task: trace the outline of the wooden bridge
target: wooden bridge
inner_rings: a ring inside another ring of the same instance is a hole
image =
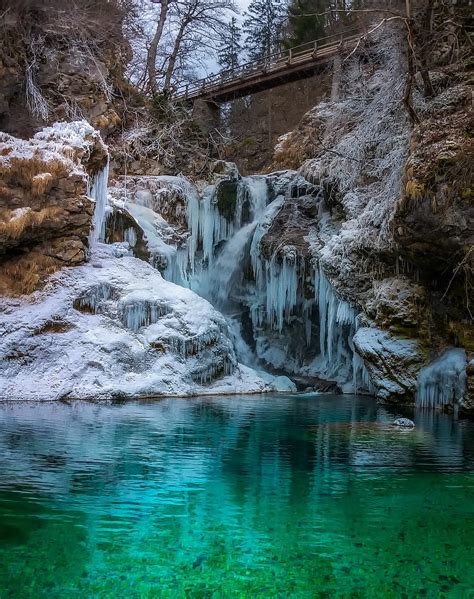
[[[333,59],[343,51],[349,51],[355,47],[363,34],[362,31],[353,29],[347,32],[342,36],[338,34],[319,39],[312,42],[268,55],[262,59],[246,63],[234,69],[221,71],[221,72],[191,83],[183,84],[177,88],[174,95],[177,100],[191,102],[200,99],[218,104],[245,96],[290,82],[312,76],[317,69]]]

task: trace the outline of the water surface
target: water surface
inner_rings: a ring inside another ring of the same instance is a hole
[[[444,414],[408,413],[417,423],[415,431],[397,431],[387,425],[396,416],[367,398],[332,396],[276,396],[179,399],[109,405],[86,403],[60,404],[0,404],[0,598],[108,597],[113,598],[184,597],[474,597],[474,424],[466,420],[456,421]]]

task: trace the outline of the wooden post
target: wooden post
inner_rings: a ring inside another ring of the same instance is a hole
[[[189,85],[188,82],[185,87],[185,98],[186,100],[188,99],[188,95]]]
[[[289,51],[287,62],[288,65],[291,65],[292,59],[292,48],[290,48]]]
[[[317,55],[318,48],[317,41],[314,42],[313,54],[312,52],[313,57],[316,57]]]

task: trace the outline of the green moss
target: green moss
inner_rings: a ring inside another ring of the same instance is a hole
[[[219,213],[228,221],[233,220],[235,213],[237,201],[237,191],[238,187],[237,182],[233,181],[225,180],[219,183],[217,187],[217,205]]]

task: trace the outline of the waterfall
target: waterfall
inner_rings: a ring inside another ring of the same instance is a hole
[[[227,241],[215,263],[209,271],[208,291],[208,295],[214,299],[219,305],[223,306],[230,298],[232,288],[238,275],[242,275],[242,270],[241,266],[245,255],[245,250],[248,245],[256,227],[256,223],[252,222],[243,227],[232,237]]]
[[[92,220],[92,230],[90,236],[90,241],[91,245],[97,242],[105,242],[105,234],[106,208],[108,203],[107,196],[107,189],[109,173],[109,158],[107,158],[107,164],[102,170],[97,173],[88,186],[87,195],[94,200],[95,204],[94,212]]]

